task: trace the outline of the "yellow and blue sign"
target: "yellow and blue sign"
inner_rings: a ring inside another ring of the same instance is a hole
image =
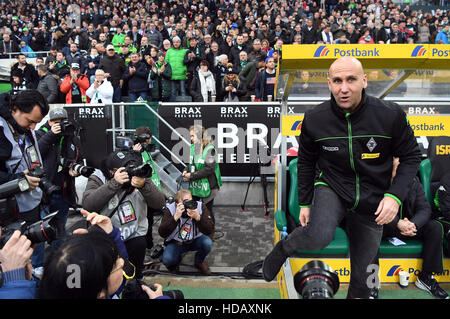
[[[333,44],[328,45],[320,44],[314,45],[283,45],[283,59],[281,62],[281,70],[294,69],[318,69],[323,68],[328,69],[332,62],[337,59],[346,56],[354,57],[360,60],[364,68],[409,69],[450,69],[450,45],[440,44],[398,44],[394,45],[390,44],[345,44],[341,45]]]
[[[409,115],[408,117],[410,125],[414,131],[415,136],[426,136],[430,137],[435,136],[450,136],[450,115]],[[302,115],[282,115],[281,131],[283,136],[299,136],[301,132],[301,127],[304,116]]]
[[[410,275],[410,281],[414,282],[422,269],[422,259],[418,258],[379,258],[379,279],[381,283],[397,283],[399,279],[398,274],[401,270],[408,272]],[[320,258],[320,260],[328,264],[331,268],[338,276],[341,283],[349,283],[351,273],[350,258]],[[290,258],[289,260],[293,275],[295,275],[308,262],[318,258]],[[443,272],[435,275],[436,281],[445,283],[450,282],[450,259],[444,258],[443,260],[444,268]]]

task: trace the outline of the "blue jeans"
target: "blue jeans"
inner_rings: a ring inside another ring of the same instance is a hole
[[[180,92],[179,96],[186,96],[186,81],[184,80],[172,80],[171,82],[171,86],[172,92],[171,101],[175,101],[176,97],[177,95],[178,97],[178,88]]]
[[[136,101],[140,97],[145,101],[147,101],[147,93],[146,91],[143,91],[139,92],[129,92],[128,95],[131,102]]]
[[[211,250],[212,248],[212,242],[211,238],[205,235],[201,235],[201,236],[195,239],[191,244],[187,244],[179,245],[175,243],[169,243],[165,249],[163,254],[162,261],[164,265],[168,268],[172,267],[178,264],[181,260],[182,254],[189,251],[196,251],[195,258],[195,263],[202,263]]]
[[[121,102],[122,91],[120,86],[118,86],[114,88],[113,97],[113,103]]]

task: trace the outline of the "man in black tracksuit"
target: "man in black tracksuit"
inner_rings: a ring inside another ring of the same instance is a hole
[[[298,167],[300,218],[301,227],[297,227],[283,240],[279,241],[263,263],[263,276],[268,281],[274,279],[285,260],[299,250],[317,250],[325,248],[334,238],[335,228],[344,221],[350,248],[351,276],[347,298],[369,298],[370,288],[367,284],[367,279],[370,274],[368,268],[377,254],[382,234],[383,225],[391,222],[396,215],[401,202],[406,198],[409,186],[417,172],[421,155],[413,132],[402,109],[394,103],[388,102],[366,95],[364,89],[367,85],[367,80],[360,62],[356,58],[346,57],[336,60],[330,67],[328,82],[332,95],[331,99],[306,112],[303,120],[299,146]],[[396,176],[391,182],[393,156],[401,158]]]

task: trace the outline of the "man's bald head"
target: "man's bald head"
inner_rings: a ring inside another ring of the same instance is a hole
[[[361,101],[362,97],[362,90],[367,87],[367,79],[360,61],[352,57],[342,57],[333,62],[329,69],[328,82],[329,88],[337,104],[344,112],[349,113],[353,112],[357,107]]]

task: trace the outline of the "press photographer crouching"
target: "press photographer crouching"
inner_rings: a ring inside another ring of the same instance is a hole
[[[49,120],[36,131],[37,138],[46,173],[47,179],[58,188],[50,193],[48,206],[50,212],[58,211],[56,217],[58,233],[58,238],[63,238],[66,234],[65,228],[69,207],[75,207],[77,203],[75,184],[75,178],[81,174],[88,178],[95,168],[84,167],[80,141],[76,135],[76,129],[75,125],[68,121],[67,111],[62,108],[55,108],[49,111]],[[54,249],[61,241],[56,241],[51,244]]]
[[[34,130],[36,126],[48,112],[49,108],[45,98],[36,90],[25,90],[13,96],[7,94],[0,97],[0,184],[17,179],[26,178],[29,185],[29,190],[14,195],[17,206],[15,217],[30,224],[38,221],[46,214],[41,204],[43,193],[41,188],[49,185],[43,175],[43,164]],[[32,261],[33,268],[42,267],[44,260],[44,244],[39,244],[34,250]]]
[[[163,254],[162,261],[168,270],[177,274],[182,254],[188,251],[196,251],[194,265],[203,275],[211,275],[211,272],[204,260],[212,249],[212,240],[209,236],[214,233],[214,224],[206,205],[199,201],[193,201],[191,191],[182,189],[177,192],[172,203],[166,206],[159,229],[160,236],[163,237],[166,247]]]
[[[113,224],[120,229],[130,260],[136,267],[136,279],[143,278],[142,272],[146,249],[146,236],[148,228],[147,213],[147,206],[154,208],[161,208],[165,203],[165,197],[150,179],[151,173],[151,165],[142,166],[142,160],[140,155],[133,152],[117,151],[110,154],[104,162],[102,170],[96,169],[88,180],[82,201],[82,207],[89,211],[95,211],[111,218]]]

